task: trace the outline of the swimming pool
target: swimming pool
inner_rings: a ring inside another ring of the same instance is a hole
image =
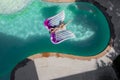
[[[110,31],[108,23],[105,17],[99,9],[92,4],[86,2],[66,3],[53,3],[43,2],[39,0],[33,0],[33,1],[20,11],[10,14],[0,14],[0,39],[1,37],[0,46],[0,64],[2,65],[0,68],[0,72],[1,70],[0,76],[7,72],[8,72],[20,61],[27,57],[36,53],[45,52],[56,52],[70,54],[80,56],[91,56],[99,54],[102,51],[107,47],[110,37]],[[63,10],[64,10],[66,15],[65,18],[65,22],[72,20],[72,21],[67,27],[67,29],[72,31],[76,36],[76,38],[74,39],[70,39],[60,44],[55,45],[50,42],[50,37],[49,33],[44,26],[43,21],[47,18],[52,16],[62,11]]]

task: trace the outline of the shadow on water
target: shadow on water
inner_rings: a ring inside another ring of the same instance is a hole
[[[28,37],[28,38],[24,40],[25,39],[21,39],[17,37],[8,35],[1,33],[0,34],[0,66],[1,64],[0,69],[0,77],[3,76],[11,71],[17,63],[23,60],[27,57],[32,55],[36,53],[47,52],[69,52],[67,53],[71,52],[70,49],[70,48],[72,48],[67,46],[71,44],[68,42],[64,42],[60,44],[56,45],[52,44],[49,37],[45,36],[36,35]],[[66,47],[63,47],[64,46]]]
[[[0,68],[0,75],[1,77],[4,73],[5,74],[11,70],[7,68],[10,68],[8,67],[15,65],[14,61],[15,63],[16,61],[16,60],[19,56],[20,58],[20,54],[18,54],[19,50],[22,45],[23,43],[24,45],[24,41],[22,39],[14,38],[16,37],[6,35],[2,33],[0,33],[0,65],[2,65]]]
[[[77,10],[75,6],[71,5],[70,6],[69,4],[68,9],[72,11],[72,12],[75,16],[73,20],[73,23],[77,25],[79,25],[81,20],[81,16],[82,17],[80,14],[81,12]]]
[[[90,22],[89,18],[86,17],[90,17],[90,14],[86,11],[90,9],[89,6],[87,6],[81,3],[74,3],[78,6],[77,7],[73,5],[69,5],[68,8],[74,15],[73,22],[73,23],[77,25],[85,23],[84,24],[86,23],[87,24],[89,23],[87,21],[89,20]],[[92,17],[93,17],[93,16],[92,15]]]
[[[24,40],[11,36],[3,34],[4,33],[0,33],[0,65],[2,65],[0,68],[0,75],[1,77],[4,73],[5,74],[10,71],[10,68],[11,70],[13,66],[16,65],[17,59],[19,62],[20,59],[18,58],[21,58],[23,54],[20,54],[22,48],[20,47],[24,46],[25,43]]]
[[[45,18],[49,18],[49,17],[54,15],[57,14],[57,13],[59,9],[59,7],[57,6],[53,6],[51,7],[47,7],[41,8],[43,9],[39,12],[43,14],[41,15]]]
[[[78,3],[74,3],[78,6],[77,7],[73,5],[69,5],[68,8],[74,15],[73,19],[72,23],[73,21],[73,24],[78,25],[76,26],[81,25],[85,27],[83,28],[89,28],[94,31],[97,32],[97,31],[96,27],[95,27],[98,22],[99,25],[98,21],[95,20],[97,19],[92,16],[94,15],[89,12],[89,9],[92,9],[92,7],[88,5],[88,6],[85,5],[81,3],[76,2]],[[94,10],[94,9],[93,8],[93,10]],[[93,22],[94,22],[94,23],[93,24]],[[95,23],[96,23],[96,24],[95,25]]]
[[[47,40],[48,45],[50,43],[49,39],[46,39],[49,37],[43,38],[42,37],[42,36],[37,35],[33,37],[34,36],[32,36],[25,40],[23,39],[21,39],[17,37],[8,35],[1,33],[0,34],[0,66],[1,64],[0,71],[0,77],[9,72],[10,72],[17,63],[29,56],[42,51],[46,51],[48,49],[44,48],[47,46],[45,45],[42,44],[42,43],[45,39],[45,43]]]

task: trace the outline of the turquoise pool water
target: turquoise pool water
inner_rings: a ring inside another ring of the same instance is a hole
[[[108,44],[110,37],[110,32],[108,23],[105,17],[99,9],[93,5],[89,3],[84,2],[70,3],[53,3],[43,2],[38,0],[34,0],[23,9],[15,13],[9,14],[0,14],[0,60],[0,64],[3,66],[0,66],[0,72],[1,70],[0,76],[12,70],[15,65],[20,61],[27,57],[36,53],[45,52],[57,52],[75,55],[80,56],[91,56],[99,54],[99,53],[105,49]],[[76,38],[74,39],[70,39],[60,44],[55,45],[51,43],[50,38],[49,32],[46,29],[43,24],[43,21],[47,18],[52,16],[58,13],[63,10],[64,10],[66,15],[65,22],[72,20],[72,21],[67,27],[67,29],[72,31],[76,36]]]

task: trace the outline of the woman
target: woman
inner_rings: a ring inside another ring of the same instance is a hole
[[[52,33],[53,33],[57,31],[64,30],[66,30],[66,26],[62,21],[59,26],[54,26],[56,27],[51,28],[49,32]]]

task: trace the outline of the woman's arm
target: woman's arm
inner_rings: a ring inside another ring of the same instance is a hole
[[[66,26],[72,22],[72,20],[70,20],[64,25]]]
[[[60,28],[55,27],[57,28],[52,28],[50,29],[50,33],[52,33],[58,30]]]

